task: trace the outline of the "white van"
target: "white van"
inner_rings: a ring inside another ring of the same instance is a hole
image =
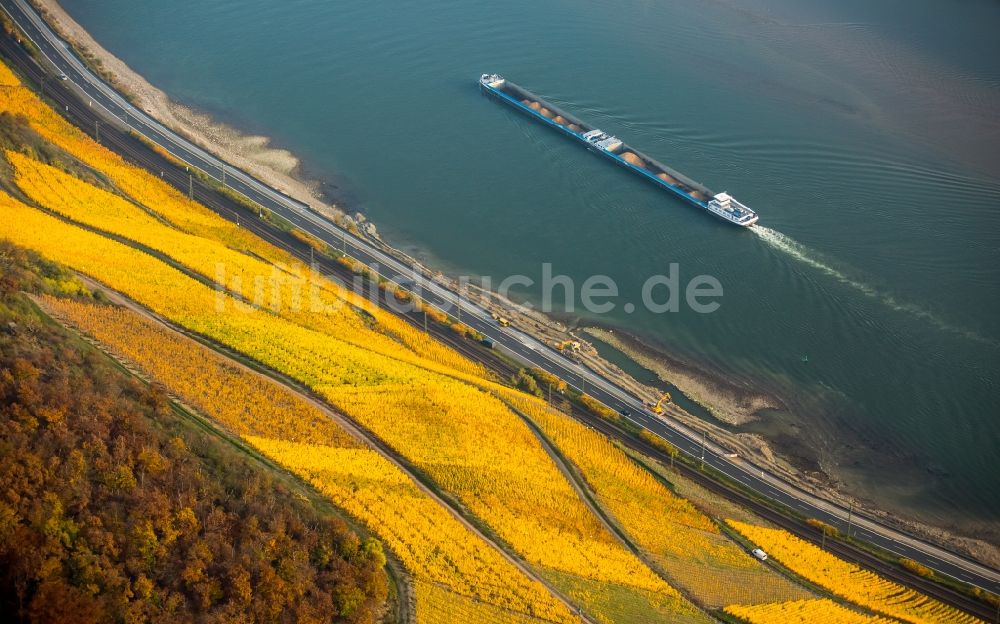
[[[752,555],[756,558],[761,561],[765,561],[768,557],[766,552],[759,548],[752,549]]]

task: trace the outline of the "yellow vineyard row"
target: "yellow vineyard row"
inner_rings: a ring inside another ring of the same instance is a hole
[[[165,386],[180,399],[241,436],[268,457],[305,478],[369,528],[396,554],[417,582],[416,609],[420,622],[448,622],[437,614],[452,611],[476,616],[470,621],[509,622],[549,621],[568,622],[576,619],[538,583],[531,580],[422,491],[403,472],[350,436],[311,402],[255,372],[242,367],[159,324],[127,309],[46,298],[46,306],[140,368],[143,373]]]
[[[733,605],[725,608],[724,611],[743,620],[749,624],[894,624],[895,621],[886,618],[866,615],[848,609],[828,599],[811,599],[753,606]]]
[[[805,591],[760,564],[729,539],[723,536],[715,523],[686,500],[677,496],[646,470],[639,466],[606,437],[557,411],[536,399],[516,392],[506,392],[507,399],[535,422],[544,433],[578,469],[603,506],[641,549],[665,571],[677,586],[688,591],[703,604],[716,607],[734,603],[757,603],[789,600],[808,596]]]
[[[733,520],[726,520],[730,526],[749,540],[765,550],[773,558],[797,574],[841,597],[856,604],[891,617],[913,624],[935,624],[939,623],[974,624],[980,620],[871,572],[839,559],[819,548],[780,529],[767,528]]]

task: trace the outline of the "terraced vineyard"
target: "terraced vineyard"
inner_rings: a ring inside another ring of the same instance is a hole
[[[402,561],[417,583],[416,604],[419,621],[437,622],[423,611],[463,613],[473,621],[575,621],[574,617],[538,583],[530,579],[467,528],[395,466],[335,424],[329,415],[296,393],[259,374],[234,363],[158,323],[127,309],[46,298],[44,306],[95,338],[114,353],[137,365],[144,375],[163,384],[180,399],[235,432],[267,456],[304,478],[337,504],[366,524]]]
[[[893,624],[894,620],[882,617],[866,615],[846,608],[828,599],[819,600],[803,600],[754,606],[741,606],[737,605],[726,607],[725,612],[740,618],[750,624],[810,624],[814,623],[833,624]]]
[[[724,536],[713,520],[699,511],[688,501],[673,494],[663,483],[633,461],[607,438],[537,400],[515,393],[508,393],[508,397],[518,409],[527,414],[579,470],[601,504],[642,551],[679,587],[689,592],[702,605],[720,607],[735,603],[758,603],[788,600],[807,597],[808,593],[752,558],[741,548]]]

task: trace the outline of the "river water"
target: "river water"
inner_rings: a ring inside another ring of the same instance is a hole
[[[1000,529],[1000,157],[1000,5],[990,0],[745,0],[560,0],[462,1],[181,0],[137,3],[130,0],[64,0],[67,10],[103,44],[172,97],[249,131],[265,134],[302,157],[309,173],[336,184],[330,189],[375,220],[385,239],[449,273],[501,278],[518,272],[539,281],[544,262],[580,283],[594,273],[613,277],[621,294],[613,312],[597,315],[578,308],[568,316],[627,330],[712,373],[780,397],[783,405],[761,429],[798,437],[849,490],[912,516],[997,539]],[[713,219],[478,92],[475,79],[484,71],[499,72],[714,189],[728,191],[761,213],[761,227],[747,232]],[[725,291],[716,313],[624,311],[650,275],[666,273],[677,262],[682,284],[699,273],[716,277]],[[514,292],[537,303],[542,290],[537,285]]]

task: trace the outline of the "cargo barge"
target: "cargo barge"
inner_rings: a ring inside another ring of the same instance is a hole
[[[583,122],[532,93],[497,74],[483,74],[480,78],[480,87],[486,93],[534,117],[561,132],[583,143],[588,149],[611,159],[620,165],[635,172],[686,201],[730,223],[744,227],[754,226],[759,216],[752,210],[725,192],[717,193],[631,147],[619,139]]]

